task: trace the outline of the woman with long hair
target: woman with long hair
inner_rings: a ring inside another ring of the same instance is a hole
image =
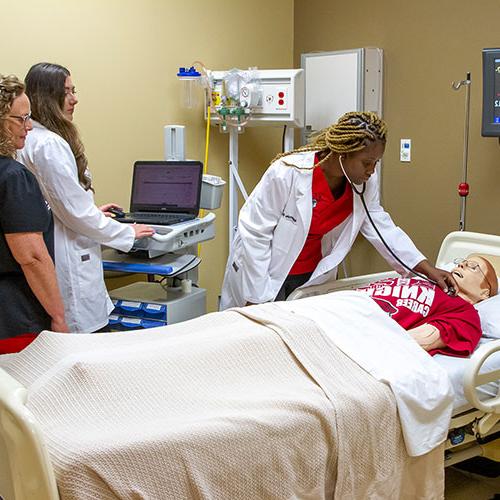
[[[94,191],[83,144],[73,121],[73,113],[78,100],[69,70],[57,64],[39,63],[31,67],[26,77],[26,92],[31,101],[33,124],[33,130],[19,154],[20,161],[36,176],[46,200],[52,209],[55,221],[55,260],[58,279],[64,302],[67,321],[72,332],[92,332],[105,329],[108,322],[108,316],[113,307],[105,286],[102,265],[101,244],[126,252],[132,248],[135,239],[151,236],[155,231],[148,226],[122,224],[112,219],[109,208],[120,208],[114,202],[97,208],[94,202]]]
[[[0,301],[2,305],[0,313],[0,354],[19,351],[35,338],[40,331],[46,329],[59,332],[68,332],[64,316],[64,308],[56,277],[53,261],[53,221],[50,209],[45,202],[35,177],[21,164],[15,160],[16,150],[23,147],[27,136],[32,129],[29,99],[26,95],[24,84],[14,75],[0,76]]]
[[[310,144],[276,157],[240,211],[238,227],[226,268],[221,299],[221,308],[285,299],[295,289],[303,285],[314,285],[335,278],[338,266],[350,250],[359,232],[369,240],[394,269],[405,275],[408,271],[401,261],[411,269],[435,281],[445,291],[451,290],[455,282],[451,274],[431,265],[402,230],[396,226],[379,202],[376,166],[385,151],[387,125],[373,112],[350,112],[342,116],[337,122],[319,133]],[[387,242],[393,253],[386,249],[371,223],[367,212]]]

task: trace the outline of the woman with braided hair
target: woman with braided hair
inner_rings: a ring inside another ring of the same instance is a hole
[[[365,212],[360,196],[353,194],[352,183],[358,192],[365,183],[363,196],[372,219],[388,244],[402,261],[412,269],[435,281],[446,293],[454,287],[455,281],[451,274],[432,266],[418,250],[408,236],[395,224],[379,203],[377,172],[375,167],[385,151],[387,128],[386,123],[373,112],[350,112],[342,116],[336,123],[319,133],[310,144],[276,157],[240,211],[238,227],[226,268],[221,299],[221,309],[248,304],[285,299],[295,289],[303,285],[319,284],[336,277],[337,268],[350,250],[359,231],[365,236],[396,271],[404,275],[409,274],[386,248],[376,233]]]

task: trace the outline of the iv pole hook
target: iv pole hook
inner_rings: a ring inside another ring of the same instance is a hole
[[[458,185],[458,191],[461,198],[460,218],[459,225],[459,230],[464,232],[466,224],[466,203],[469,192],[469,186],[467,182],[468,156],[469,129],[470,113],[470,96],[471,74],[469,71],[466,76],[466,79],[458,82],[452,82],[452,86],[453,90],[459,90],[462,85],[466,87],[465,117],[464,136],[463,168],[462,182]]]

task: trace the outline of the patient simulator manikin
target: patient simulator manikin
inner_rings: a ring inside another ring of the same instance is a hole
[[[367,294],[401,326],[407,330],[420,346],[431,354],[439,353],[462,357],[470,356],[481,337],[481,327],[478,313],[472,305],[498,293],[498,280],[494,269],[490,262],[482,257],[472,255],[464,259],[456,259],[454,268],[451,272],[457,283],[456,295],[452,296],[446,294],[439,288],[427,281],[413,278],[394,278],[382,280],[359,289]]]

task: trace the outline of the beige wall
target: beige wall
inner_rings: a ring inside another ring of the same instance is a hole
[[[69,67],[81,101],[75,114],[75,121],[82,133],[95,183],[97,204],[114,201],[128,207],[132,167],[134,160],[161,159],[163,155],[163,125],[168,124],[182,124],[187,126],[187,154],[188,158],[204,160],[204,124],[201,107],[187,111],[180,106],[180,85],[175,75],[179,66],[186,66],[199,59],[210,69],[229,69],[233,67],[286,68],[293,64],[293,0],[214,1],[194,0],[177,1],[171,0],[26,0],[12,3],[1,0],[2,24],[3,28],[0,73],[14,73],[23,78],[31,64],[42,61],[56,62]],[[273,155],[281,148],[281,129],[248,130],[240,139],[240,166],[245,183],[252,189]],[[209,290],[208,309],[215,310],[227,255],[227,190],[223,208],[217,212],[217,238],[202,245],[202,263],[200,269],[200,284]],[[212,128],[209,172],[227,179],[228,138]]]
[[[396,222],[410,234],[419,248],[433,260],[436,256],[439,243],[447,232],[458,229],[459,213],[459,198],[456,185],[461,182],[462,168],[465,90],[453,91],[450,82],[464,79],[467,71],[472,73],[469,160],[469,181],[471,188],[468,204],[467,230],[500,234],[500,149],[497,139],[481,137],[482,62],[481,53],[482,48],[500,46],[498,23],[500,3],[495,0],[472,2],[468,0],[423,0],[416,2],[404,2],[393,0],[346,2],[327,0],[295,0],[294,58],[296,66],[300,65],[300,53],[316,51],[327,51],[372,46],[384,48],[385,64],[384,89],[384,118],[388,121],[390,135],[384,159],[383,184],[384,204]],[[357,247],[350,264],[356,273],[388,268],[364,240]],[[406,164],[399,162],[399,138],[412,138],[412,163]]]
[[[451,81],[463,79],[467,70],[472,72],[470,149],[469,156],[471,193],[468,204],[467,230],[500,233],[498,187],[500,183],[500,150],[497,139],[480,137],[482,83],[481,72],[481,48],[499,46],[496,19],[500,13],[500,4],[494,0],[475,2],[456,0],[408,2],[385,0],[376,3],[323,0],[226,1],[120,0],[27,0],[17,6],[1,0],[4,32],[0,72],[24,76],[31,64],[44,60],[58,62],[71,68],[80,101],[75,117],[85,143],[95,181],[97,203],[115,201],[128,207],[132,163],[138,159],[162,159],[164,124],[187,125],[187,156],[202,161],[204,152],[204,124],[201,107],[187,111],[180,106],[180,86],[175,75],[177,68],[199,59],[212,70],[239,67],[282,68],[300,66],[300,53],[373,46],[385,49],[384,114],[391,132],[384,160],[383,202],[397,223],[405,229],[424,253],[434,260],[443,235],[458,228],[459,200],[455,187],[461,181],[465,92],[452,92]],[[270,160],[281,147],[281,130],[272,128],[249,129],[240,138],[240,166],[247,189],[252,189]],[[223,207],[217,213],[217,238],[201,246],[200,284],[209,290],[208,310],[215,310],[227,254],[227,189]],[[227,178],[228,137],[212,128],[209,172]],[[367,272],[388,267],[368,245],[360,240],[351,259],[351,272]],[[413,139],[412,163],[399,163],[399,139],[405,137]]]

